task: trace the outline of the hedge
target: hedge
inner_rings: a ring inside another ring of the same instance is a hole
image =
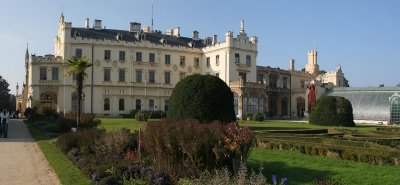
[[[312,124],[319,125],[342,126],[350,126],[354,127],[355,125],[353,118],[353,111],[351,103],[346,99],[342,97],[334,96],[322,96],[317,102],[316,106],[311,112],[309,122]]]
[[[180,81],[175,87],[170,97],[169,104],[168,118],[177,120],[192,119],[198,120],[202,123],[208,123],[214,120],[218,120],[227,123],[236,121],[236,118],[234,109],[233,94],[227,84],[218,77],[210,75],[191,75]]]

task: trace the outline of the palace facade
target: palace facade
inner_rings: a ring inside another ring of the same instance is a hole
[[[55,46],[55,55],[38,56],[30,54],[27,48],[25,63],[26,77],[21,96],[18,99],[22,113],[28,107],[33,107],[43,103],[51,103],[61,112],[77,111],[77,96],[74,78],[63,75],[68,71],[66,64],[73,56],[80,57],[84,56],[94,65],[86,70],[87,76],[84,81],[83,112],[95,114],[99,116],[117,116],[128,113],[132,109],[168,111],[169,98],[175,85],[182,79],[189,75],[195,74],[214,75],[222,79],[232,90],[235,96],[234,100],[236,114],[240,117],[248,112],[267,112],[272,116],[292,118],[301,118],[306,111],[307,95],[307,84],[312,83],[318,84],[321,88],[317,93],[322,94],[328,86],[343,86],[344,75],[339,67],[336,71],[320,75],[317,60],[317,52],[313,50],[308,52],[308,63],[303,72],[294,70],[294,58],[290,62],[290,70],[276,68],[257,66],[257,48],[258,38],[254,36],[249,37],[246,33],[244,27],[244,21],[241,21],[239,34],[235,36],[231,31],[226,32],[224,40],[219,41],[217,35],[212,36],[201,39],[198,31],[193,31],[192,37],[182,37],[180,31],[180,27],[168,29],[163,33],[158,30],[153,30],[148,26],[142,27],[140,23],[132,22],[127,25],[128,30],[105,29],[101,20],[94,20],[93,27],[89,27],[89,19],[86,19],[84,27],[73,27],[71,22],[65,22],[63,14],[59,17],[58,32],[54,42]]]

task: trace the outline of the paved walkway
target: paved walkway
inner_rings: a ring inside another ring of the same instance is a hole
[[[60,183],[56,175],[37,144],[32,138],[28,130],[22,120],[10,120],[8,132],[8,138],[0,138],[0,184],[9,185],[59,185]]]

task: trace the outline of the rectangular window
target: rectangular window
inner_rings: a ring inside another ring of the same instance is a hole
[[[104,81],[111,81],[111,69],[109,68],[104,68]]]
[[[305,88],[305,81],[303,80],[300,81],[301,88]]]
[[[206,60],[206,64],[208,69],[210,66],[210,57],[207,57]]]
[[[136,60],[137,62],[141,62],[142,60],[142,53],[140,52],[136,52]]]
[[[76,49],[75,50],[75,57],[80,58],[82,57],[82,49],[78,48]]]
[[[164,78],[165,80],[165,84],[170,84],[170,74],[172,73],[168,72],[165,72]]]
[[[59,69],[57,67],[53,67],[52,70],[52,80],[59,80]]]
[[[246,63],[247,65],[251,65],[251,56],[250,55],[246,55]]]
[[[215,76],[218,77],[219,77],[219,73],[216,73]]]
[[[149,83],[155,83],[155,71],[149,71]]]
[[[104,60],[111,60],[111,51],[109,50],[104,50]]]
[[[199,59],[200,58],[196,57],[194,59],[194,67],[199,67]]]
[[[126,70],[124,69],[119,69],[119,82],[125,82],[125,76]]]
[[[287,77],[283,77],[283,88],[286,89],[287,89],[287,84],[288,78]]]
[[[110,99],[109,98],[105,98],[104,101],[104,109],[105,111],[109,111],[110,109]]]
[[[150,63],[154,63],[155,61],[155,54],[153,53],[149,53],[149,61]]]
[[[185,65],[185,56],[180,56],[180,65],[183,66]]]
[[[220,65],[219,64],[219,55],[216,55],[216,66]]]
[[[124,111],[125,110],[125,106],[124,99],[119,99],[119,111]]]
[[[165,64],[170,64],[171,62],[171,56],[167,54],[165,56]]]
[[[121,61],[125,61],[125,51],[119,51],[119,60]]]
[[[47,69],[44,67],[40,67],[40,80],[47,80]]]
[[[184,79],[185,77],[185,73],[180,73],[180,80]]]
[[[260,83],[264,83],[264,75],[262,74],[258,74],[258,80],[256,80]]]
[[[169,101],[170,100],[165,100],[164,107],[164,111],[168,111]]]
[[[240,55],[237,53],[235,53],[235,64],[239,64],[240,62]]]
[[[142,82],[142,71],[140,70],[136,70],[136,82]]]

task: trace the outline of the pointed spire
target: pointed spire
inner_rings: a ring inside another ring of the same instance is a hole
[[[64,16],[62,11],[60,18],[59,17],[59,21],[60,23],[64,23]]]
[[[27,44],[25,57],[27,60],[29,57],[28,42]]]

